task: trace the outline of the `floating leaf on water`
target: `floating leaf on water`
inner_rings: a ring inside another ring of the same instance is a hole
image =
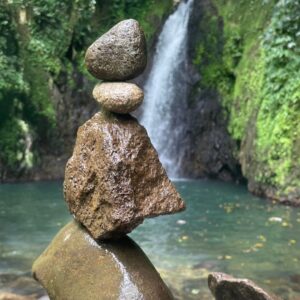
[[[289,223],[285,222],[283,222],[282,225],[284,227],[288,227],[289,225]]]
[[[194,295],[195,295],[199,294],[200,290],[198,289],[192,289],[191,293]]]
[[[254,246],[254,248],[263,248],[264,246],[264,244],[262,243],[256,243]]]
[[[224,256],[218,256],[218,258],[217,256],[218,260],[231,260],[232,258],[232,256],[228,255],[222,255]]]
[[[251,248],[247,249],[241,251],[244,253],[249,253],[253,251],[253,249]]]
[[[265,236],[261,235],[259,235],[258,238],[260,240],[263,242],[266,242],[267,240]]]
[[[189,237],[187,236],[182,236],[181,239],[184,240],[188,240]]]
[[[271,222],[276,222],[281,223],[283,221],[281,217],[270,217],[268,220]]]
[[[296,244],[296,240],[292,239],[290,241],[289,239],[288,245],[291,246]]]
[[[176,223],[179,225],[185,225],[187,222],[184,220],[180,219],[179,221],[178,219]]]

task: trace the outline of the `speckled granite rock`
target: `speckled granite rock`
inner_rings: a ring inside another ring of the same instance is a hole
[[[33,266],[33,276],[44,286],[48,293],[51,300],[96,300],[137,300],[141,299],[154,300],[169,300],[173,298],[170,292],[151,263],[141,249],[129,238],[125,237],[115,242],[111,241],[109,243],[101,242],[95,242],[81,225],[74,221],[72,221],[61,230],[41,256],[36,260]]]
[[[93,96],[97,102],[99,102],[102,107],[108,111],[122,114],[126,114],[131,112],[135,110],[142,103],[144,95],[142,90],[135,84],[131,83],[119,82],[112,82],[110,83],[101,83],[96,85],[93,91]]]
[[[146,41],[143,31],[136,20],[130,19],[122,21],[113,27],[106,33],[97,39],[88,49],[86,53],[85,60],[87,68],[92,75],[101,80],[114,81],[123,81],[134,78],[143,72],[147,63]]]
[[[174,213],[183,210],[185,207],[183,202],[159,161],[157,153],[150,141],[145,129],[131,115],[117,115],[100,112],[78,129],[77,139],[73,154],[67,164],[65,173],[64,190],[65,199],[72,214],[74,214],[76,219],[84,225],[95,239],[102,238],[112,238],[121,236],[131,231],[147,217],[153,217],[158,215]]]
[[[214,296],[216,300],[279,300],[281,299],[275,296],[272,296],[265,291],[250,280],[246,279],[239,279],[223,273],[216,273],[209,274],[208,279],[208,284],[209,288]]]

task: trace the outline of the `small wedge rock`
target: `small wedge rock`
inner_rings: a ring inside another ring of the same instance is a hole
[[[117,300],[121,299],[128,300],[138,300],[142,299],[155,300],[159,299],[166,300],[174,299],[167,287],[162,280],[160,276],[142,250],[128,237],[124,237],[116,242],[112,241],[108,243],[94,241],[82,226],[76,222],[72,221],[63,228],[56,236],[48,247],[34,263],[32,269],[34,278],[40,282],[48,292],[51,300]]]
[[[79,222],[83,224],[95,239],[117,238],[130,232],[144,220],[144,218],[173,213],[183,210],[185,206],[183,201],[170,181],[158,158],[157,152],[152,145],[145,129],[131,115],[116,115],[101,111],[79,128],[76,143],[73,154],[66,166],[64,186],[64,196],[71,212]]]
[[[89,72],[98,79],[110,81],[125,81],[134,78],[143,72],[146,66],[147,62],[146,40],[143,31],[136,20],[131,19],[122,21],[100,37],[88,48],[85,58],[86,65]]]
[[[143,100],[144,95],[142,90],[135,84],[131,83],[119,82],[111,82],[106,83],[101,83],[96,85],[93,91],[93,96],[98,103],[105,109],[111,112],[122,114],[126,114],[131,112],[140,106]]]
[[[276,296],[272,296],[265,291],[250,280],[244,279],[235,278],[231,276],[224,273],[215,272],[208,276],[208,284],[209,288],[214,296],[216,300],[262,300],[282,300]]]

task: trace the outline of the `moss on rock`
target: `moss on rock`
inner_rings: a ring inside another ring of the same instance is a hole
[[[238,147],[237,156],[241,164],[243,175],[248,179],[250,190],[284,202],[299,203],[300,194],[299,147],[299,135],[300,99],[299,95],[300,83],[297,75],[300,65],[299,51],[300,37],[300,2],[291,0],[241,1],[234,1],[212,0],[215,10],[208,11],[203,25],[211,30],[202,29],[204,36],[197,48],[194,61],[202,77],[201,83],[202,87],[216,89],[222,97],[224,112],[228,119],[228,128],[232,137],[236,142]]]

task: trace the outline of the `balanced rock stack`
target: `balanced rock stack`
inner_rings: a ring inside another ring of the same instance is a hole
[[[85,60],[89,72],[98,79],[109,81],[96,84],[92,96],[101,104],[101,110],[79,128],[73,154],[66,166],[64,186],[64,195],[70,211],[75,219],[61,230],[41,256],[36,261],[33,266],[33,275],[46,289],[51,299],[172,299],[172,296],[155,269],[142,251],[126,234],[130,232],[146,218],[178,212],[185,208],[184,203],[168,178],[151,143],[146,131],[130,113],[142,103],[143,91],[136,85],[125,81],[136,77],[145,69],[147,61],[146,44],[144,34],[137,21],[130,19],[119,23],[95,41],[87,50]]]

